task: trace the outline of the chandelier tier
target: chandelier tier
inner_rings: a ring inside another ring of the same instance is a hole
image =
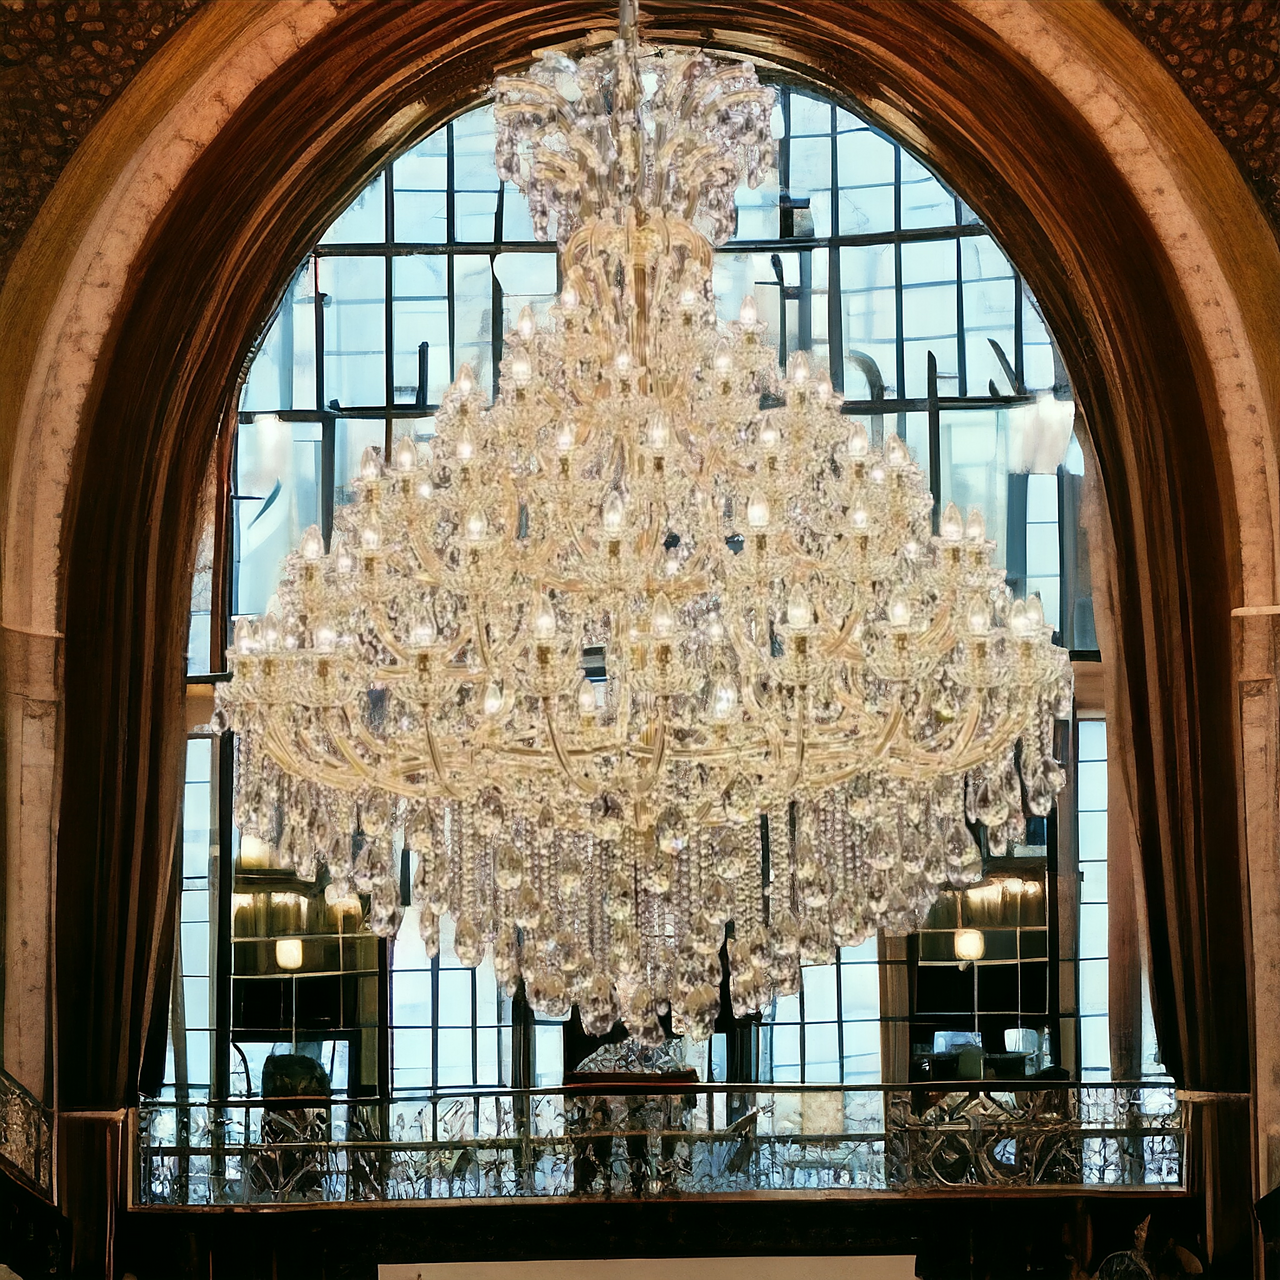
[[[498,978],[552,1016],[578,1004],[586,1031],[603,1034],[619,1017],[646,1042],[661,1040],[663,1014],[694,1037],[709,1036],[719,1010],[722,946],[729,921],[730,995],[739,1016],[799,987],[801,963],[827,962],[877,929],[912,929],[942,889],[981,877],[980,826],[993,854],[1024,838],[1024,812],[1047,814],[1064,775],[1052,756],[1053,718],[1070,710],[1070,669],[1035,601],[1012,598],[979,514],[948,507],[932,532],[932,498],[903,441],[890,434],[881,448],[842,414],[828,379],[795,354],[784,378],[750,297],[733,325],[716,322],[711,248],[733,229],[735,186],[770,172],[772,96],[749,66],[667,51],[642,57],[626,5],[619,40],[577,63],[557,53],[496,86],[499,172],[527,193],[539,235],[556,229],[564,289],[542,324],[526,308],[504,345],[498,398],[491,404],[466,365],[443,400],[430,449],[401,437],[388,463],[367,450],[353,503],[338,512],[330,550],[314,527],[285,566],[277,614],[238,624],[218,717],[237,737],[237,821],[305,877],[327,867],[330,898],[367,892],[373,931],[393,935],[401,919],[397,839],[417,857],[412,890],[428,949],[438,946],[440,916],[453,915],[458,958],[475,965],[491,945]]]

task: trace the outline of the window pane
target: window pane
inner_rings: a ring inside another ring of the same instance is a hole
[[[805,1022],[832,1020],[836,1018],[836,998],[835,965],[807,966],[802,970]]]
[[[385,238],[385,204],[383,176],[380,172],[332,224],[321,239],[321,244],[329,245],[338,244],[382,242]]]
[[[319,263],[320,290],[329,295],[324,308],[325,353],[324,374],[326,400],[345,406],[372,406],[385,403],[385,260],[380,257],[325,257]]]

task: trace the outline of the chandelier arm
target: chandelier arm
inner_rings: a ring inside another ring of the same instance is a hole
[[[664,694],[658,697],[658,716],[653,741],[650,747],[650,765],[644,776],[640,779],[635,794],[645,797],[651,793],[666,759],[668,737],[667,726],[669,708],[668,699]]]
[[[446,775],[444,761],[427,713],[428,708],[423,707],[424,736],[427,744],[429,757],[441,787],[450,798],[461,801],[463,797],[454,787]]]
[[[600,791],[581,778],[574,768],[556,730],[553,705],[554,699],[547,695],[543,695],[541,702],[549,739],[556,758],[565,776],[584,794],[594,799]]]

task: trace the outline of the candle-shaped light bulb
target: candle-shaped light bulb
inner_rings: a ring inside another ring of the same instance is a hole
[[[455,383],[455,387],[459,396],[465,399],[471,395],[475,388],[475,380],[473,371],[469,363],[463,363],[459,369]]]
[[[479,508],[475,508],[467,515],[465,528],[467,540],[474,542],[478,542],[484,539],[488,531],[488,523],[484,511]]]
[[[685,285],[682,289],[680,295],[680,305],[686,309],[691,309],[696,303],[697,299],[697,295],[694,289],[690,285]]]
[[[474,457],[474,442],[469,427],[464,424],[457,438],[455,445],[455,456],[460,463],[469,463]]]
[[[714,644],[718,644],[723,641],[725,634],[724,626],[719,613],[713,613],[707,619],[707,639]]]
[[[850,458],[856,461],[864,459],[868,456],[870,448],[869,436],[865,423],[856,420],[851,427],[847,448]]]
[[[675,626],[675,619],[671,604],[665,593],[660,592],[655,598],[651,607],[650,626],[652,635],[657,639],[662,640],[670,639],[674,632]]]
[[[1016,637],[1025,637],[1030,634],[1031,628],[1028,616],[1026,602],[1021,599],[1015,599],[1010,607],[1008,623],[1010,632]]]
[[[731,373],[733,366],[733,357],[727,342],[722,340],[717,346],[713,360],[713,367],[715,372],[722,377],[726,377]]]
[[[367,446],[363,451],[361,459],[360,470],[361,479],[367,482],[375,481],[381,477],[383,469],[382,461],[374,446]]]
[[[910,459],[909,452],[903,440],[896,434],[891,434],[886,438],[884,454],[886,464],[892,469],[899,469],[906,465]]]
[[[485,691],[483,702],[484,713],[489,716],[497,715],[502,708],[503,702],[503,691],[500,682],[491,679]]]
[[[419,478],[415,487],[416,496],[421,500],[427,500],[432,497],[434,490],[433,484],[431,480],[428,476],[424,475]]]
[[[261,627],[261,642],[264,648],[270,651],[275,649],[280,645],[281,633],[279,619],[273,612],[269,612],[263,620]]]
[[[571,285],[564,287],[560,295],[560,305],[563,310],[567,312],[572,312],[576,310],[579,304],[579,296],[576,289]]]
[[[320,560],[324,554],[324,547],[323,538],[319,528],[314,524],[309,526],[303,535],[300,544],[300,551],[304,561],[313,562]]]
[[[369,512],[360,529],[360,541],[363,549],[370,552],[377,551],[381,545],[382,536],[381,523],[375,512]]]
[[[968,610],[967,623],[970,634],[974,636],[983,636],[989,633],[991,626],[991,613],[990,602],[981,596],[973,598]]]
[[[808,593],[803,583],[796,581],[790,592],[787,605],[787,624],[794,629],[807,629],[813,625],[813,609]]]
[[[622,531],[625,519],[625,506],[622,496],[615,490],[608,495],[602,507],[602,523],[606,534],[611,538],[616,538]]]
[[[526,388],[532,380],[532,363],[528,353],[523,350],[517,350],[512,356],[510,367],[510,371],[513,382],[517,388]]]
[[[414,470],[418,464],[418,453],[416,444],[410,435],[404,434],[397,440],[393,454],[393,459],[396,469],[403,472]]]
[[[584,676],[578,685],[577,698],[579,713],[585,717],[597,714],[598,708],[595,686],[589,679]]]
[[[572,427],[569,423],[562,423],[557,430],[556,437],[557,449],[562,453],[568,453],[575,445],[575,434]]]
[[[313,629],[313,649],[319,653],[331,653],[335,647],[337,642],[336,629],[329,623],[324,620],[316,624]]]
[[[912,618],[912,607],[910,599],[903,592],[896,592],[891,596],[888,606],[888,616],[890,624],[896,628],[906,628],[910,626]]]
[[[949,502],[946,507],[941,517],[939,527],[940,537],[944,542],[952,544],[957,543],[962,539],[964,531],[964,522],[958,507],[954,502]]]
[[[867,532],[869,525],[869,515],[865,506],[862,502],[858,500],[850,510],[850,522],[855,532],[860,534]]]
[[[659,410],[651,416],[648,426],[648,443],[650,448],[656,452],[663,452],[668,448],[670,439],[670,422],[665,412]]]
[[[742,326],[750,328],[755,326],[758,321],[758,308],[753,295],[749,294],[742,299],[739,318]]]
[[[770,508],[767,500],[761,493],[752,493],[747,506],[747,523],[753,529],[762,530],[768,527],[770,519]]]
[[[986,536],[985,521],[980,508],[975,507],[970,509],[965,529],[965,535],[968,541],[982,543]]]
[[[346,545],[341,535],[334,535],[333,560],[337,571],[341,574],[348,574],[353,572],[356,566],[355,558]]]
[[[1029,623],[1029,629],[1032,633],[1037,629],[1042,628],[1045,624],[1042,602],[1039,594],[1033,594],[1026,598],[1026,611]]]
[[[814,381],[814,393],[819,403],[825,405],[830,401],[833,394],[833,387],[830,377],[824,372]]]
[[[630,352],[624,349],[618,352],[614,360],[614,366],[617,373],[620,377],[629,377],[632,371],[633,361]]]
[[[553,640],[556,630],[556,619],[555,612],[549,597],[544,594],[539,597],[533,612],[531,625],[534,638],[543,642]]]
[[[414,623],[410,632],[410,644],[416,648],[426,648],[434,644],[437,634],[437,630],[434,622],[429,616]]]
[[[723,722],[733,718],[738,706],[738,690],[737,683],[729,673],[721,673],[714,681],[711,698],[711,714],[716,721]]]
[[[237,653],[244,654],[252,653],[254,649],[254,642],[251,618],[242,617],[237,619],[235,623],[233,644]]]
[[[533,336],[535,329],[535,322],[531,306],[525,305],[520,311],[517,321],[517,332],[521,339],[527,342]]]
[[[759,443],[766,454],[773,454],[777,450],[780,440],[780,432],[772,418],[767,418],[761,426],[759,434]]]

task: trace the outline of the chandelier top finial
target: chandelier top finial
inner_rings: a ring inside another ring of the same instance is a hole
[[[594,219],[619,224],[654,212],[692,223],[713,242],[723,242],[734,228],[734,191],[743,178],[754,188],[771,174],[775,156],[770,124],[775,92],[759,83],[751,63],[720,62],[699,51],[684,55],[668,49],[647,53],[639,46],[635,0],[620,0],[618,38],[605,50],[577,61],[551,50],[523,76],[496,79],[497,162],[500,174],[528,195],[536,233],[546,239],[554,214],[556,236],[563,244],[576,229]]]

